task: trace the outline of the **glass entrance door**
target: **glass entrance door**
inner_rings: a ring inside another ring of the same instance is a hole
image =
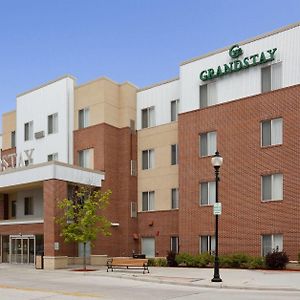
[[[18,235],[20,236],[10,236],[10,262],[14,264],[34,264],[35,260],[35,236],[22,236]]]

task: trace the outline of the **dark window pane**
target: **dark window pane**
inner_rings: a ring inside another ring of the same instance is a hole
[[[267,66],[269,67],[262,68],[261,71],[261,77],[262,83],[261,81],[262,89],[262,93],[265,92],[271,91],[271,66]]]
[[[149,210],[148,203],[148,192],[143,192],[142,195],[142,211],[147,211]]]
[[[149,124],[148,119],[148,109],[143,109],[142,112],[142,128],[147,128],[148,126],[148,122]]]
[[[208,203],[208,184],[207,182],[205,183],[201,183],[201,205],[207,205]]]
[[[267,146],[271,145],[271,121],[270,120],[262,122],[262,146]]]
[[[51,116],[48,116],[48,134],[52,134],[53,132],[53,115],[49,115]]]
[[[149,169],[148,160],[149,162],[148,158],[148,154],[149,156],[148,150],[144,150],[146,151],[142,151],[142,168],[143,170],[148,169]]]
[[[207,85],[201,85],[200,88],[200,108],[207,107],[208,105],[208,98],[207,89]]]
[[[262,191],[262,200],[271,200],[272,198],[272,191],[271,182],[272,176],[263,176],[262,179],[262,186],[263,184]]]
[[[208,242],[208,236],[201,236],[201,253],[204,253],[209,251]]]
[[[171,104],[171,121],[176,121],[177,119],[177,101],[175,100],[176,101],[172,101]]]
[[[207,156],[208,154],[207,136],[206,132],[205,134],[201,134],[200,139],[200,154],[203,158],[203,156]]]
[[[82,110],[79,110],[79,129],[84,128],[84,109],[80,109]]]
[[[177,163],[177,145],[175,144],[173,145],[171,145],[171,165],[176,165]]]

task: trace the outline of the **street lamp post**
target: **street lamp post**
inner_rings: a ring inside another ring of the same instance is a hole
[[[214,276],[212,280],[210,281],[215,282],[222,282],[222,280],[220,277],[219,270],[219,266],[218,247],[218,214],[215,214],[215,251],[214,270]],[[219,170],[223,162],[223,158],[220,155],[218,151],[216,151],[215,155],[212,157],[211,162],[215,170],[215,175],[216,193],[216,197],[215,202],[218,203],[218,188],[219,174]]]

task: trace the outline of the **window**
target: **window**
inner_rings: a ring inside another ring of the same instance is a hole
[[[209,132],[201,134],[200,135],[200,155],[201,157],[210,156],[214,155],[217,150],[217,132],[213,131],[215,132]]]
[[[135,202],[131,202],[131,218],[137,218],[137,203]]]
[[[24,124],[24,140],[27,141],[32,140],[33,138],[33,121],[31,121]]]
[[[171,207],[172,209],[176,209],[179,208],[179,189],[177,188],[172,188],[171,191]]]
[[[58,133],[56,132],[58,132],[58,113],[54,113],[56,114],[49,115],[48,118],[48,134]]]
[[[89,126],[89,108],[86,108],[79,110],[79,129],[85,128]]]
[[[142,151],[142,169],[144,170],[148,169],[152,169],[154,166],[154,149],[149,149],[151,150],[146,150]]]
[[[278,200],[282,200],[283,198],[283,175],[281,174],[274,174],[272,175],[262,176],[262,201]]]
[[[262,93],[267,92],[278,89],[282,87],[282,65],[281,63],[277,63],[263,68],[261,68],[261,89]]]
[[[11,133],[11,148],[17,147],[16,146],[16,133],[17,132],[13,131]]]
[[[178,164],[178,146],[177,144],[173,144],[172,146],[171,144],[171,165],[175,165]]]
[[[55,154],[49,154],[48,157],[48,162],[51,161],[55,161],[53,160],[57,161],[58,159],[58,153],[53,153]]]
[[[172,236],[171,239],[170,247],[170,251],[177,254],[179,253],[179,237],[175,236]]]
[[[150,211],[154,210],[155,192],[153,191],[149,191],[151,192],[143,192],[142,195],[142,211]]]
[[[213,205],[215,202],[216,196],[215,191],[216,193],[216,189],[215,182],[204,182],[200,183],[200,205]]]
[[[283,249],[283,235],[281,234],[274,234],[272,235],[262,235],[262,255],[265,256],[269,253],[273,252],[274,251],[282,251]]]
[[[276,119],[269,120],[263,121],[261,123],[261,144],[263,147],[266,146],[282,144],[283,136],[283,120],[282,118],[278,118]]]
[[[176,100],[171,101],[171,122],[176,121],[177,121],[178,115],[178,109],[179,101],[178,99]]]
[[[15,201],[11,201],[11,217],[14,218],[16,217],[16,201],[14,200]]]
[[[208,84],[202,85],[199,88],[199,107],[202,108],[213,105],[217,103],[217,94],[216,83],[214,82]]]
[[[24,200],[24,215],[33,215],[33,198],[31,197],[25,197]]]
[[[79,151],[79,165],[80,167],[93,169],[94,168],[93,163],[94,157],[93,153],[93,149],[87,149]]]
[[[211,254],[214,254],[215,250],[215,237],[213,236],[205,235],[200,237],[200,245],[199,247],[200,253],[205,253],[207,252]]]
[[[137,164],[136,160],[131,160],[131,176],[137,176]]]
[[[146,128],[150,127],[155,126],[155,110],[154,106],[150,107],[147,108],[143,109],[142,110],[142,128]]]

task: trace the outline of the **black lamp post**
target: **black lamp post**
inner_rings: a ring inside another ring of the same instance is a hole
[[[216,214],[215,217],[215,251],[214,270],[214,276],[212,280],[210,281],[215,282],[222,282],[222,280],[220,277],[219,270],[219,266],[218,247],[218,214]],[[212,157],[211,162],[215,170],[215,175],[216,193],[216,197],[215,202],[218,203],[218,188],[219,174],[219,170],[223,162],[223,158],[220,155],[218,151],[216,151],[215,155]]]

